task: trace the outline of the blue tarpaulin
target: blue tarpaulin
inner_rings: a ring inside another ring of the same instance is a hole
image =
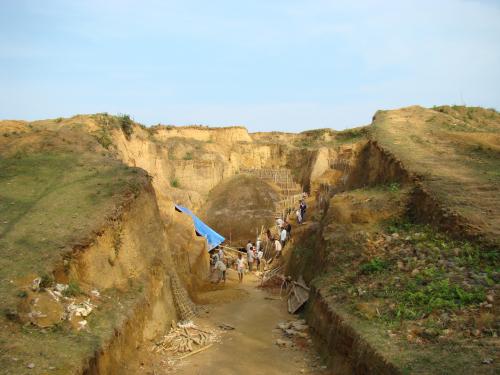
[[[211,250],[223,242],[225,238],[216,232],[207,225],[202,221],[187,208],[179,205],[175,205],[176,210],[190,215],[193,221],[195,228],[197,234],[206,238],[208,244],[209,250]]]

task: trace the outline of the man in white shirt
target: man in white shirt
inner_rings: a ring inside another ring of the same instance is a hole
[[[281,231],[280,235],[280,239],[282,247],[284,246],[287,239],[287,232],[285,228],[284,227]]]
[[[257,253],[257,270],[260,271],[263,267],[264,269],[263,260],[263,252],[262,250],[258,250]]]
[[[247,260],[250,273],[251,272],[253,271],[253,267],[254,257],[253,247],[248,248],[248,244],[247,246],[248,250],[247,251]],[[251,246],[251,243],[250,244]]]
[[[244,261],[240,252],[238,255],[238,258],[236,262],[237,266],[237,271],[239,279],[239,283],[242,283],[243,279],[244,271]]]
[[[299,209],[298,208],[296,212],[297,222],[298,224],[302,224],[302,216],[300,208]]]

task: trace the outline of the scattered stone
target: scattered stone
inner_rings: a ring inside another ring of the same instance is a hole
[[[493,303],[494,301],[494,295],[490,294],[489,293],[486,297],[486,299],[489,303]]]
[[[449,314],[445,312],[440,315],[440,319],[443,324],[444,326],[445,324],[445,326],[449,324],[450,320],[451,320]]]
[[[86,301],[82,301],[84,302],[77,304],[73,302],[70,303],[66,308],[66,309],[68,313],[68,318],[70,321],[73,315],[82,317],[86,317],[91,313],[95,306],[88,300]]]
[[[235,327],[228,324],[222,323],[217,326],[223,330],[235,330]]]
[[[290,323],[288,322],[281,322],[279,323],[278,323],[277,327],[284,331],[285,330],[289,328],[290,328]]]
[[[31,289],[36,292],[40,290],[40,285],[42,280],[39,276],[32,281]]]
[[[78,330],[80,330],[85,329],[87,325],[87,321],[86,320],[82,320],[78,322]]]
[[[100,292],[97,290],[92,290],[90,293],[92,297],[96,298],[100,298]]]
[[[417,269],[413,269],[411,273],[412,276],[415,276],[419,274],[420,273],[419,269],[415,268]]]
[[[31,369],[35,368],[35,364],[33,363],[29,363],[27,366],[27,368]]]
[[[287,348],[293,346],[293,342],[289,340],[281,339],[277,339],[275,342],[276,345],[280,347],[285,347]]]
[[[491,358],[485,358],[482,360],[482,364],[491,364],[493,363],[493,359]]]
[[[57,292],[61,293],[68,289],[69,285],[65,284],[57,283],[54,288]]]
[[[295,321],[297,322],[292,322],[291,326],[294,330],[299,331],[304,331],[308,329],[308,326],[305,324],[299,321]]]
[[[432,340],[436,339],[439,335],[439,331],[435,329],[431,328],[425,328],[420,334],[419,332],[419,336],[423,338],[428,340]]]

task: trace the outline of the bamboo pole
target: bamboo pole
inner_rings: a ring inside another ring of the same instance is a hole
[[[204,347],[197,350],[191,352],[178,358],[179,360],[182,359],[186,358],[192,355],[196,354],[205,350],[213,346],[213,343],[210,344]]]

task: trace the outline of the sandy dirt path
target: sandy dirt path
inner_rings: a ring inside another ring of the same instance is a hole
[[[199,296],[207,302],[206,311],[194,321],[200,327],[215,328],[222,324],[228,324],[236,329],[221,333],[221,340],[208,349],[204,351],[166,366],[158,364],[168,362],[168,358],[150,358],[152,366],[145,366],[138,373],[153,374],[207,375],[212,374],[223,375],[244,374],[261,375],[298,374],[327,374],[308,340],[295,341],[294,347],[279,347],[275,343],[277,339],[285,339],[281,330],[277,329],[277,323],[299,318],[288,313],[285,300],[279,300],[277,295],[258,288],[258,278],[250,274],[245,275],[244,283],[239,285],[235,270],[228,270],[228,279],[225,286],[219,285],[209,289]]]

